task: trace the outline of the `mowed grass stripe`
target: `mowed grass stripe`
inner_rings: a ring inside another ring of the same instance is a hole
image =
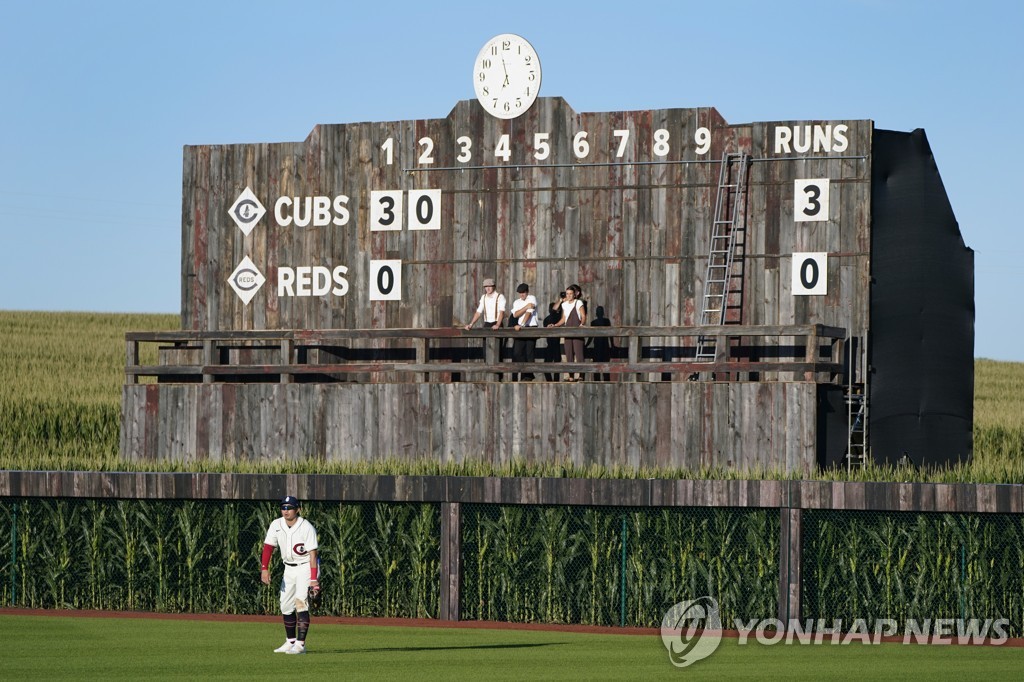
[[[671,666],[659,636],[613,635],[554,632],[334,625],[313,624],[305,657],[271,653],[284,637],[280,624],[42,616],[0,616],[0,636],[7,644],[3,666],[5,679],[247,679],[323,675],[327,679],[514,680],[679,679],[697,674],[701,679],[770,679],[813,680],[846,678],[855,672],[857,679],[886,680],[903,677],[949,679],[962,675],[978,679],[1012,679],[1024,661],[1024,649],[1007,647],[901,645],[741,645],[727,638],[713,655],[684,671]]]

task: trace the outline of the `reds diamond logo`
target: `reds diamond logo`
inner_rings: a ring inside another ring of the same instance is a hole
[[[244,304],[248,304],[266,281],[264,276],[247,255],[238,265],[228,279],[229,284]]]
[[[229,209],[230,216],[245,235],[249,234],[267,211],[249,187],[246,187]]]

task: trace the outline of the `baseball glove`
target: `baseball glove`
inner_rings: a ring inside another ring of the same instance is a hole
[[[308,604],[310,608],[318,608],[321,606],[323,599],[323,590],[318,586],[311,587],[308,596]]]

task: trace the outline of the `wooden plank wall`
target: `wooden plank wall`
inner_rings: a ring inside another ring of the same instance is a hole
[[[770,468],[809,474],[817,468],[817,384],[805,382],[653,382],[619,383],[586,382],[575,384],[465,382],[461,383],[220,384],[126,385],[123,390],[121,455],[129,460],[236,461],[293,460],[315,457],[333,461],[367,461],[380,460],[458,462],[479,458],[498,466],[515,460],[589,465],[699,469],[703,466],[742,469]]]
[[[786,121],[749,125],[751,144],[755,158],[751,173],[742,316],[744,324],[772,324],[778,320],[797,320],[843,326],[854,337],[865,338],[869,326],[870,272],[870,157],[873,125],[866,121],[850,123],[848,149],[838,154],[793,153],[794,160],[778,160],[781,155],[774,153],[775,130],[781,126],[813,131],[815,127],[836,126],[834,121]],[[826,296],[791,296],[791,254],[795,252],[828,252],[828,283]],[[824,178],[831,180],[829,221],[794,223],[794,180]],[[862,362],[854,366],[855,371],[862,369]]]
[[[421,476],[191,473],[55,472],[0,470],[0,497],[234,500],[277,500],[290,493],[305,501],[332,502],[398,502],[571,505],[649,507],[722,507],[911,512],[1024,514],[1024,484],[956,484],[750,480],[667,480]]]
[[[185,330],[443,327],[464,322],[472,315],[485,277],[494,276],[510,301],[518,281],[528,282],[540,301],[548,301],[569,283],[579,282],[592,309],[603,305],[613,325],[686,325],[697,324],[721,154],[727,150],[748,152],[754,157],[742,250],[743,293],[733,300],[742,307],[742,324],[827,323],[861,336],[867,328],[871,121],[847,121],[849,146],[841,155],[811,150],[800,160],[780,160],[773,146],[776,123],[728,124],[713,107],[578,114],[561,98],[541,98],[523,117],[505,122],[486,115],[476,101],[460,101],[445,119],[316,126],[304,142],[190,146],[183,151],[182,323]],[[442,189],[441,231],[369,231],[371,190]],[[273,217],[273,201],[280,196],[332,196],[349,195],[350,224],[340,227],[279,227]],[[350,290],[344,297],[277,297],[275,284],[278,266],[347,265]],[[793,297],[789,291],[790,255],[794,251],[830,252],[829,293],[821,297]],[[793,179],[831,178],[831,220],[817,223],[793,223]],[[370,259],[402,259],[403,301],[369,302],[368,264]],[[269,280],[250,303],[244,306],[227,284],[228,275],[248,255]],[[248,236],[228,218],[228,208],[248,185],[269,211]],[[703,156],[696,151],[693,134],[702,126],[712,130],[712,148]],[[550,159],[535,160],[533,135],[549,132]],[[574,135],[585,130],[591,151],[582,161],[573,154]],[[669,153],[657,157],[654,136],[659,128],[669,131]],[[461,135],[472,140],[472,160],[462,165],[457,160]],[[507,162],[494,156],[500,135],[509,134],[511,157]],[[424,136],[433,139],[433,164],[419,163]],[[623,158],[617,157],[616,128],[631,131]],[[387,166],[382,143],[394,139],[394,162]],[[805,121],[788,125],[837,124]]]
[[[562,98],[541,98],[524,116],[507,122],[488,116],[474,100],[459,101],[446,118],[316,126],[303,142],[187,146],[183,153],[182,326],[191,330],[435,328],[461,324],[472,317],[484,278],[493,276],[510,302],[517,282],[526,281],[543,305],[571,282],[581,284],[592,314],[602,305],[613,326],[697,325],[722,152],[745,151],[753,158],[737,265],[743,288],[733,293],[730,321],[756,325],[829,324],[866,336],[869,294],[871,121],[800,121],[731,125],[713,108],[578,113]],[[485,454],[498,463],[513,457],[633,466],[768,466],[808,472],[815,466],[817,403],[809,386],[590,386],[548,388],[499,385],[375,387],[376,377],[359,386],[166,386],[126,390],[121,452],[129,458],[268,458],[318,456],[330,459],[429,456],[445,462]],[[370,231],[371,191],[441,189],[441,230]],[[347,195],[350,220],[343,226],[281,227],[273,217],[276,198]],[[349,290],[344,296],[279,297],[275,283],[281,267],[346,265]],[[777,127],[847,124],[849,144],[840,154],[824,150],[785,153],[774,150]],[[789,290],[792,251],[829,252],[828,295],[794,297]],[[830,220],[794,223],[793,179],[830,178]],[[370,260],[402,260],[402,301],[370,301]],[[228,210],[245,187],[251,188],[268,212],[247,236],[229,219]],[[248,305],[228,287],[229,275],[244,257],[250,258],[268,280]],[[540,161],[534,157],[534,134],[547,133],[551,156]],[[574,153],[574,138],[585,130],[590,153],[581,160]],[[711,131],[710,149],[700,154],[694,135],[702,127]],[[495,156],[501,135],[508,135],[510,159]],[[470,139],[472,160],[460,163],[461,138]],[[668,153],[659,154],[657,131],[668,131]],[[630,131],[621,158],[614,130]],[[421,161],[425,137],[432,141],[432,162]],[[330,362],[330,352],[316,352],[309,362]],[[393,164],[382,145],[393,140]]]

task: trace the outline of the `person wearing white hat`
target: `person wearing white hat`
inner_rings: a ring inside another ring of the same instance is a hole
[[[464,328],[469,331],[482,315],[484,319],[483,327],[500,327],[505,314],[506,306],[506,299],[502,294],[496,291],[495,282],[493,278],[486,278],[483,283],[484,293],[481,297],[475,313],[471,321]]]

